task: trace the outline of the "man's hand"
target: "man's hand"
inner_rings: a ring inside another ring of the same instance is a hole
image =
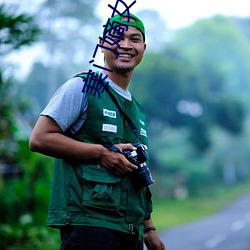
[[[100,161],[101,165],[108,169],[114,173],[118,175],[123,175],[137,169],[138,167],[135,165],[129,162],[123,154],[111,151],[105,148],[102,152],[100,157]],[[127,149],[132,150],[132,151],[137,149],[131,144],[129,143],[125,144],[116,144],[115,146],[122,152]]]
[[[164,250],[165,248],[164,244],[162,242],[158,236],[155,230],[151,230],[147,232],[144,235],[144,242],[148,250]]]

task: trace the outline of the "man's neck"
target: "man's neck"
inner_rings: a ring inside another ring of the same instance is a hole
[[[110,79],[116,84],[122,88],[126,90],[127,90],[129,84],[132,76],[132,71],[126,73],[120,74],[122,73],[113,72],[115,71],[111,72],[104,70],[105,74],[108,75],[109,79]]]

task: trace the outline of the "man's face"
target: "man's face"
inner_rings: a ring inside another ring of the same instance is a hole
[[[120,49],[116,44],[112,46],[106,42],[105,41],[102,45],[117,51],[119,54],[118,58],[116,60],[116,53],[112,51],[105,49],[103,50],[105,59],[105,66],[115,72],[120,72],[122,73],[132,71],[140,62],[143,56],[144,52],[146,48],[146,45],[143,40],[143,36],[141,32],[136,28],[131,26],[128,26],[128,30],[124,32],[124,40],[119,41]]]

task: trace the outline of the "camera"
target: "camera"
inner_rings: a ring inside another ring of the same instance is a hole
[[[138,149],[133,151],[129,150],[124,150],[123,153],[128,160],[133,164],[139,167],[138,168],[138,169],[131,172],[131,177],[133,178],[133,182],[140,188],[142,188],[150,185],[154,183],[155,182],[153,179],[150,171],[146,164],[146,162],[148,159],[148,154],[147,149],[148,149],[146,145],[139,143],[136,144],[132,145]]]

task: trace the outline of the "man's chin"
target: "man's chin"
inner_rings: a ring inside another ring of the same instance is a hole
[[[122,67],[118,67],[120,68],[116,68],[116,71],[121,74],[123,74],[127,73],[132,72],[134,68]]]
[[[122,73],[127,73],[133,71],[135,67],[133,66],[124,65],[120,65],[116,67],[115,66],[115,71]]]

